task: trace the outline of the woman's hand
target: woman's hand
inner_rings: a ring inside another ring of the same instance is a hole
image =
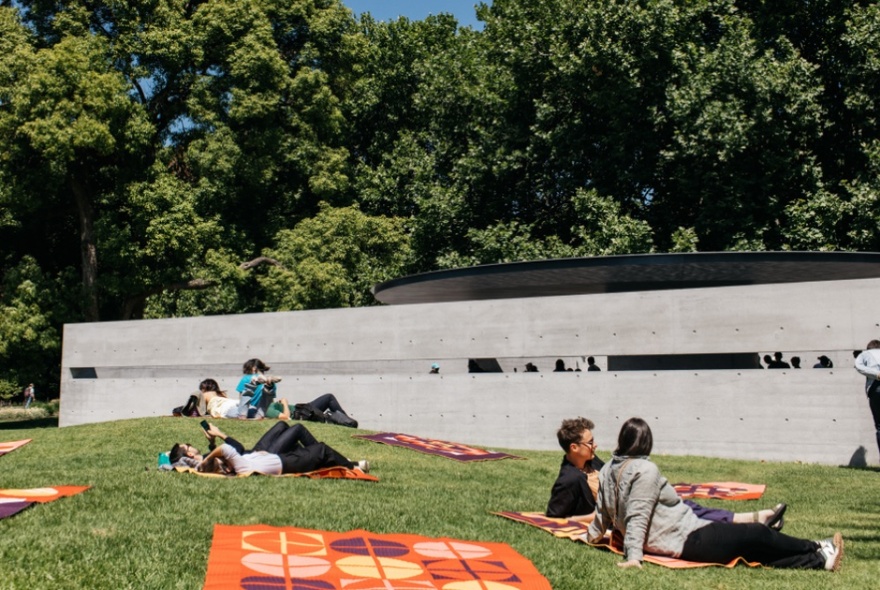
[[[640,561],[636,560],[627,560],[629,561],[621,562],[617,563],[617,566],[621,568],[630,568],[635,567],[641,569],[642,565]]]

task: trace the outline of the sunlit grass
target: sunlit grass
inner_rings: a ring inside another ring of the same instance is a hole
[[[748,511],[784,500],[790,504],[785,531],[798,536],[817,539],[842,530],[848,545],[841,574],[742,568],[730,571],[719,568],[673,571],[647,564],[642,572],[615,568],[618,557],[490,514],[502,510],[543,510],[560,460],[560,453],[507,450],[528,459],[465,464],[352,438],[353,429],[308,423],[315,435],[352,459],[369,458],[380,481],[377,485],[364,482],[255,477],[225,481],[156,471],[157,454],[178,440],[200,444],[204,439],[197,420],[171,417],[133,420],[67,428],[0,429],[0,441],[33,438],[33,443],[0,458],[0,488],[25,488],[58,485],[90,485],[94,488],[83,494],[31,508],[0,523],[0,589],[85,588],[200,588],[204,579],[214,523],[286,525],[338,531],[365,529],[382,533],[397,532],[509,543],[536,565],[556,589],[651,587],[655,588],[870,588],[880,577],[880,472],[801,464],[731,461],[693,457],[654,457],[670,481],[737,481],[768,484],[762,501],[706,503]],[[246,444],[254,442],[272,423],[227,421],[221,427]]]

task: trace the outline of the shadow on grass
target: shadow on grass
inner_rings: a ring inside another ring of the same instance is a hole
[[[44,418],[28,420],[5,421],[0,421],[0,430],[19,430],[39,428],[54,428],[58,427],[58,417],[47,417],[49,418]]]

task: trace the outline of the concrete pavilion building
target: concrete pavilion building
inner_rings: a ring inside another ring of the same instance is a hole
[[[656,453],[857,465],[878,462],[873,425],[863,389],[864,379],[852,369],[853,352],[880,335],[880,253],[738,252],[616,256],[490,265],[403,277],[374,287],[379,307],[65,325],[63,348],[61,426],[167,414],[195,391],[200,380],[211,376],[233,391],[246,358],[261,358],[282,378],[279,395],[297,403],[333,391],[364,429],[400,432],[495,448],[556,449],[555,432],[562,418],[583,415],[597,422],[596,437],[601,449],[612,450],[620,424],[630,416],[642,416],[653,426]],[[762,357],[776,353],[801,359],[801,369],[765,369]],[[832,359],[833,369],[812,369],[820,355]],[[585,371],[591,355],[602,371]],[[576,371],[554,372],[557,360]],[[428,374],[434,363],[440,364],[440,374]]]

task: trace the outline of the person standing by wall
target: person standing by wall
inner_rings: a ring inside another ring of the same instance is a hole
[[[24,390],[24,408],[27,410],[35,398],[35,391],[33,383],[30,383]]]
[[[859,354],[854,363],[855,370],[866,377],[865,389],[873,419],[878,447],[880,450],[880,340],[870,340],[865,351]]]

